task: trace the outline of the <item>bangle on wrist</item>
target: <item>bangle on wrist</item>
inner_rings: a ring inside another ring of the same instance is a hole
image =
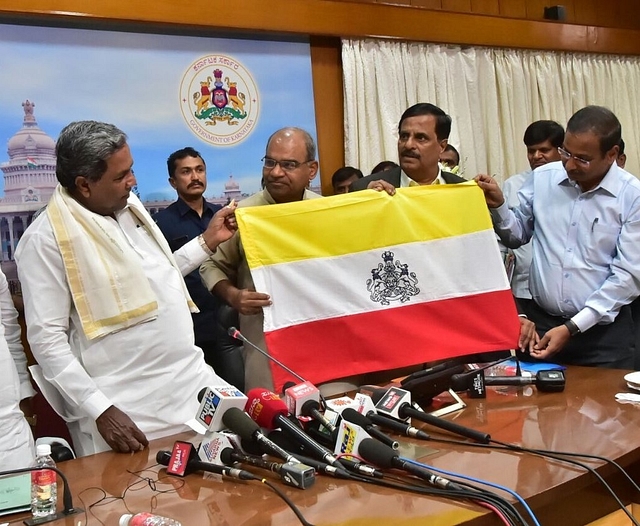
[[[203,234],[199,234],[198,239],[199,243],[202,248],[207,254],[208,256],[212,256],[215,252],[215,249],[211,250],[206,243],[204,239]]]
[[[570,336],[572,337],[580,333],[581,332],[578,326],[571,320],[567,320],[564,324],[564,325],[569,331]]]

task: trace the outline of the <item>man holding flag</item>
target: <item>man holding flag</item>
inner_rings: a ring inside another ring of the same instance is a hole
[[[316,153],[315,143],[309,133],[299,128],[289,127],[277,131],[268,139],[262,170],[264,189],[239,203],[239,207],[251,207],[287,203],[321,197],[306,188],[318,172],[318,163],[315,159]],[[250,341],[266,351],[263,328],[263,308],[271,305],[270,295],[255,290],[244,249],[238,231],[231,239],[221,244],[214,255],[201,266],[200,271],[203,282],[207,288],[237,310],[240,316],[240,329]],[[249,390],[255,387],[262,387],[273,390],[274,385],[267,358],[246,345],[244,349],[245,367],[245,389]]]

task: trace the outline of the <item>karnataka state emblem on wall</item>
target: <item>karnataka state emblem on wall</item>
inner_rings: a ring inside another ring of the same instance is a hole
[[[240,142],[250,135],[256,124],[259,113],[259,94],[254,80],[246,68],[235,59],[221,55],[208,55],[195,61],[184,74],[180,88],[180,99],[182,114],[191,131],[204,141],[217,146],[233,145]]]

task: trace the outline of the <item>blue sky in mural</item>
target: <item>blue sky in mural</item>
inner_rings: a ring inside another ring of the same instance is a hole
[[[35,103],[35,115],[40,128],[55,139],[62,128],[71,121],[89,119],[111,122],[127,133],[135,162],[134,167],[142,199],[175,198],[175,193],[167,183],[166,158],[171,152],[184,146],[192,146],[201,152],[207,163],[209,184],[206,196],[220,196],[231,174],[246,194],[260,189],[261,163],[267,138],[276,129],[289,125],[303,127],[316,137],[309,44],[305,43],[210,38],[55,28],[1,25],[0,33],[0,162],[7,161],[6,143],[22,126],[24,113],[21,103],[27,99]],[[182,115],[180,103],[180,86],[195,61],[208,55],[225,55],[237,61],[251,76],[257,88],[260,108],[255,127],[247,138],[234,146],[215,146],[201,139],[190,129]]]

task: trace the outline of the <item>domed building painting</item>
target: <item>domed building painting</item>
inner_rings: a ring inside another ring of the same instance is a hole
[[[55,140],[38,127],[35,110],[36,104],[29,100],[22,102],[24,115],[22,127],[7,141],[7,150],[8,160],[0,163],[0,168],[3,174],[4,195],[0,200],[0,260],[10,281],[15,273],[14,255],[17,244],[25,230],[32,222],[37,212],[45,207],[57,184],[55,172],[56,163],[55,150]],[[216,204],[225,205],[233,199],[239,200],[248,195],[242,193],[239,183],[231,175],[225,184],[223,194],[216,198],[207,197],[208,201]],[[175,199],[144,201],[144,205],[151,214],[158,212],[171,204]]]
[[[22,105],[24,110],[23,126],[8,142],[7,152],[9,160],[0,164],[4,179],[4,196],[0,200],[0,219],[1,261],[12,260],[17,242],[33,219],[33,215],[48,202],[57,184],[55,173],[55,141],[39,128],[34,112],[35,104],[27,99]]]

